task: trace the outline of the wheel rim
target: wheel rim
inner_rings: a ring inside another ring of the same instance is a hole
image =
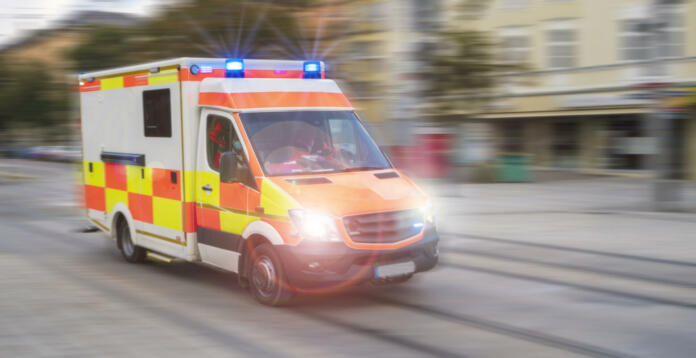
[[[267,256],[260,256],[256,263],[252,275],[252,281],[255,288],[260,295],[266,298],[273,295],[277,284],[277,277],[275,268],[271,259]]]
[[[130,237],[130,233],[127,225],[123,224],[122,223],[120,233],[121,239],[121,243],[124,254],[129,257],[133,255],[134,251],[134,246],[132,242]]]

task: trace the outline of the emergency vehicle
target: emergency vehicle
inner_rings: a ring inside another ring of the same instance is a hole
[[[262,303],[274,305],[286,302],[293,294],[328,290],[365,282],[403,282],[415,273],[432,269],[438,260],[438,238],[429,198],[411,181],[394,167],[365,130],[348,100],[334,81],[325,78],[325,64],[320,61],[299,61],[201,58],[179,58],[79,75],[82,133],[85,206],[88,220],[115,239],[126,261],[137,263],[148,257],[167,261],[178,260],[201,263],[236,273],[239,280]]]

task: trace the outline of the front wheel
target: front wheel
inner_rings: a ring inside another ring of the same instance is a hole
[[[287,303],[291,300],[293,293],[286,280],[286,275],[281,263],[280,258],[270,244],[262,244],[253,249],[252,256],[252,265],[249,277],[249,288],[255,299],[264,304],[274,306],[282,305]]]
[[[139,263],[144,261],[146,256],[146,250],[141,247],[135,245],[132,240],[130,230],[127,221],[121,217],[117,225],[117,244],[124,258],[131,263]]]

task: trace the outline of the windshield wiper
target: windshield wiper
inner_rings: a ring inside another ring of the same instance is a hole
[[[340,171],[341,172],[346,172],[361,171],[374,170],[378,170],[389,169],[384,167],[370,166],[361,166],[363,167],[359,167],[347,168]]]

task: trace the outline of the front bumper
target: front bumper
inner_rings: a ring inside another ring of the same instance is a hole
[[[426,228],[423,238],[416,242],[401,248],[392,250],[370,250],[349,248],[344,242],[302,242],[295,246],[276,246],[277,251],[281,257],[289,286],[302,289],[329,288],[345,285],[357,284],[374,278],[374,266],[410,261],[415,262],[415,272],[423,272],[431,269],[438,263],[438,243],[439,239],[435,228]]]

